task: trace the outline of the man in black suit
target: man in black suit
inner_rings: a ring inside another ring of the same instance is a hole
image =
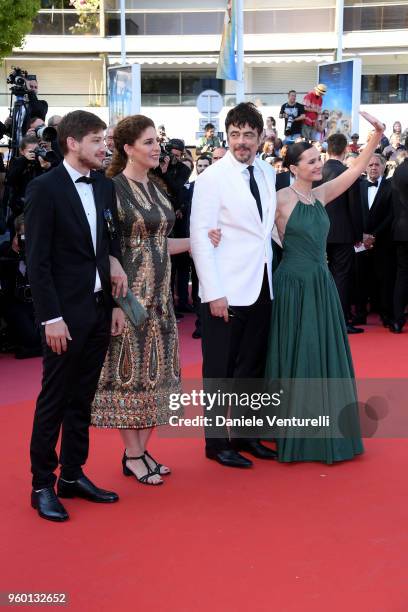
[[[353,322],[362,324],[366,323],[367,311],[366,307],[369,300],[379,313],[384,326],[388,326],[392,318],[392,299],[395,276],[395,268],[394,249],[391,236],[391,230],[393,215],[393,201],[391,181],[384,178],[385,160],[382,155],[375,153],[367,166],[367,179],[361,180],[361,201],[363,216],[363,234],[366,251],[357,254],[356,261],[356,312]]]
[[[340,196],[326,205],[326,211],[330,220],[330,228],[327,240],[327,254],[329,268],[333,276],[339,295],[347,327],[347,332],[351,334],[362,333],[363,329],[353,326],[349,321],[352,278],[353,280],[354,244],[362,241],[363,233],[362,213],[360,203],[360,195],[359,180]],[[342,134],[333,134],[327,139],[329,160],[324,164],[322,174],[322,183],[327,182],[335,178],[348,169],[343,163],[348,143],[347,138]]]
[[[393,321],[390,326],[390,331],[394,333],[401,333],[405,320],[404,310],[408,302],[408,158],[406,158],[401,165],[397,167],[392,178],[394,217],[392,228],[392,236],[396,249],[396,260],[397,268],[393,299]],[[405,147],[408,148],[408,136],[405,142]]]
[[[101,167],[105,156],[104,135],[105,124],[99,117],[84,111],[75,111],[65,116],[59,125],[59,143],[64,156],[63,163],[30,183],[26,192],[25,223],[28,273],[37,319],[41,326],[43,350],[43,373],[42,388],[37,401],[31,443],[31,458],[33,478],[32,505],[43,519],[58,521],[68,520],[68,515],[54,491],[56,466],[60,463],[62,467],[57,489],[58,497],[80,497],[96,502],[115,502],[119,497],[114,493],[98,488],[84,475],[82,468],[88,457],[90,409],[109,342],[111,331],[114,336],[122,332],[124,323],[123,313],[116,307],[112,312],[113,302],[111,292],[126,294],[127,280],[120,263],[120,244],[112,225],[104,221],[108,217],[116,218],[116,201],[113,182],[92,169]],[[61,447],[59,461],[55,449],[61,429]]]

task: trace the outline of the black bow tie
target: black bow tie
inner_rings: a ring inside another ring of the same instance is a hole
[[[89,176],[90,177],[85,176],[81,176],[74,182],[76,183],[80,183],[93,184],[95,181],[95,179]]]
[[[368,187],[377,187],[378,185],[378,179],[377,181],[369,182]]]

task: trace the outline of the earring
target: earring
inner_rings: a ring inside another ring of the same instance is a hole
[[[133,157],[131,157],[130,156],[129,161],[131,164],[135,162],[134,161]]]

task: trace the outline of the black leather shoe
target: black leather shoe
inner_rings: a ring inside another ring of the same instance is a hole
[[[39,516],[47,520],[58,522],[67,521],[70,517],[56,495],[53,487],[48,487],[37,492],[33,490],[31,496],[31,506],[38,511]]]
[[[402,332],[403,327],[401,324],[394,322],[389,325],[390,332],[397,334],[403,333]]]
[[[196,330],[193,331],[192,336],[193,339],[200,339],[202,337],[201,332],[196,329]]]
[[[248,468],[252,467],[253,463],[241,455],[233,449],[225,449],[227,450],[213,451],[206,451],[206,457],[216,461],[222,465],[229,467],[244,468]]]
[[[392,319],[389,317],[385,315],[384,316],[380,316],[383,326],[387,328],[388,327],[390,327],[393,323]]]
[[[363,333],[365,330],[361,328],[356,327],[350,324],[349,323],[346,327],[347,329],[347,333],[350,334],[356,334]]]
[[[237,440],[231,444],[236,451],[248,452],[257,458],[271,460],[276,459],[278,455],[276,451],[271,449],[263,444],[257,440]]]
[[[93,502],[102,503],[112,503],[118,501],[119,497],[116,493],[104,490],[95,486],[85,475],[72,482],[68,482],[60,478],[57,487],[57,493],[60,498],[70,498],[79,497]]]
[[[357,316],[359,315],[352,317],[351,324],[352,326],[359,325],[366,325],[367,323],[367,317],[363,315]]]

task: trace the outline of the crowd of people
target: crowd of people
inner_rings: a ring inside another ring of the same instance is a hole
[[[17,357],[43,356],[43,381],[35,412],[31,446],[33,485],[31,504],[43,518],[62,522],[69,518],[59,498],[80,497],[96,502],[113,503],[119,496],[94,485],[82,471],[88,457],[88,426],[118,429],[123,442],[122,473],[148,485],[160,485],[172,470],[152,457],[147,448],[154,427],[169,423],[169,395],[181,392],[177,322],[186,314],[197,315],[193,338],[202,338],[204,386],[210,391],[215,380],[339,378],[345,381],[335,402],[329,394],[323,409],[336,421],[345,406],[349,434],[338,439],[330,436],[312,440],[283,435],[273,450],[259,439],[206,425],[206,456],[227,467],[252,467],[242,451],[264,460],[336,462],[363,453],[347,333],[362,333],[369,311],[378,313],[383,324],[395,333],[402,333],[408,296],[408,215],[406,211],[407,164],[401,124],[395,123],[389,141],[384,135],[384,124],[362,112],[373,128],[365,145],[343,133],[343,118],[324,111],[322,102],[327,87],[320,83],[298,104],[293,89],[279,111],[286,124],[280,139],[273,116],[265,119],[254,105],[244,102],[227,113],[225,142],[209,122],[194,151],[144,115],[131,116],[110,127],[92,112],[76,111],[48,120],[53,131],[45,137],[45,117],[28,116],[18,155],[10,161],[6,187],[7,213],[3,226],[0,317],[9,343]],[[304,399],[285,408],[300,417],[304,412]],[[135,303],[144,309],[143,323],[137,320]],[[60,462],[62,469],[55,494],[55,471]],[[213,414],[225,415],[225,406],[218,405]],[[61,433],[61,452],[55,451]]]

